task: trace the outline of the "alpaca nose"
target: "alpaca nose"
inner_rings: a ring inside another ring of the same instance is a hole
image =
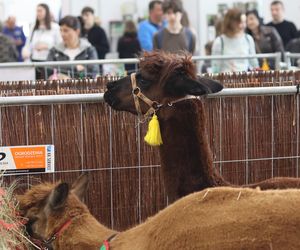
[[[32,236],[34,232],[33,233],[33,229],[32,227],[34,223],[36,220],[37,219],[29,219],[26,224],[25,226],[26,230],[27,233],[31,236]]]

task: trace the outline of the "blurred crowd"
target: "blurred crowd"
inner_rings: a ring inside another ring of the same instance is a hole
[[[104,59],[106,54],[111,50],[106,33],[99,23],[92,7],[83,8],[80,16],[64,16],[58,23],[53,20],[48,5],[39,3],[36,10],[36,20],[27,38],[24,34],[22,28],[17,26],[15,16],[10,16],[0,28],[0,62],[14,62],[31,61],[36,62]],[[250,10],[245,13],[238,9],[229,9],[223,17],[216,21],[216,38],[205,45],[205,55],[249,55],[259,53],[270,53],[279,52],[283,54],[286,50],[295,53],[300,53],[300,37],[296,27],[293,23],[285,19],[284,4],[280,1],[273,1],[270,6],[272,21],[265,25],[257,10]],[[118,39],[117,50],[119,58],[134,58],[141,52],[159,49],[173,53],[177,53],[184,50],[192,54],[196,52],[197,39],[195,30],[190,26],[188,14],[184,9],[181,0],[165,0],[163,1],[150,1],[149,6],[149,12],[148,19],[142,21],[137,24],[131,20],[125,21],[124,27],[124,34]],[[269,59],[254,59],[224,60],[218,60],[206,61],[202,67],[202,72],[244,71],[261,68],[266,69],[274,69],[276,61]],[[82,65],[77,65],[72,68],[73,74],[78,75],[88,72],[92,75],[100,74],[102,70],[101,66],[91,65],[86,67]],[[67,77],[70,68],[61,68],[59,74],[53,70],[50,75],[54,79]],[[125,69],[129,72],[135,70],[135,65],[125,65]]]

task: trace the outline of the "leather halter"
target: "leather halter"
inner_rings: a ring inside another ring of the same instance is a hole
[[[133,96],[136,110],[138,114],[138,116],[142,116],[144,121],[153,114],[161,107],[164,106],[156,101],[153,101],[151,100],[142,93],[140,88],[137,86],[136,79],[136,73],[132,73],[131,75],[132,91]],[[146,103],[149,107],[148,111],[144,114],[142,113],[140,105],[139,99]]]
[[[156,113],[160,108],[164,106],[164,104],[162,104],[156,101],[153,101],[143,94],[141,90],[137,85],[136,78],[136,73],[132,73],[130,76],[131,78],[132,88],[132,92],[136,110],[138,114],[139,117],[143,117],[143,119],[139,122],[144,122],[147,118]],[[189,95],[167,103],[167,104],[170,108],[174,104],[185,100],[192,99],[196,99],[200,98],[196,96],[191,96]],[[149,107],[148,111],[144,114],[142,113],[139,100],[141,100],[146,103]]]
[[[51,245],[53,242],[54,241],[61,236],[64,231],[71,225],[72,221],[72,219],[68,219],[63,225],[59,227],[55,233],[53,233],[53,235],[47,239],[43,240],[37,239],[35,238],[31,238],[32,242],[37,246],[34,246],[38,249],[43,250],[48,250],[52,249]]]

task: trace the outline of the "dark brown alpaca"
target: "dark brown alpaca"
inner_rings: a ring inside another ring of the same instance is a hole
[[[190,195],[179,200],[149,219],[144,223],[123,232],[116,232],[100,224],[90,213],[86,206],[80,201],[87,187],[87,176],[81,176],[70,190],[66,183],[50,184],[40,184],[33,187],[23,195],[19,196],[20,208],[29,220],[28,230],[31,235],[42,240],[51,237],[67,220],[72,222],[48,247],[55,250],[99,250],[104,240],[110,238],[110,236],[115,235],[110,244],[111,250],[148,250],[158,249],[162,250],[179,249],[233,249],[300,249],[300,213],[298,208],[300,203],[300,190],[283,190],[261,191],[257,189],[221,187],[208,189]]]
[[[200,96],[210,93],[214,93],[219,91],[223,88],[221,84],[213,80],[199,77],[196,76],[196,68],[192,61],[190,56],[169,54],[160,51],[160,52],[145,53],[140,60],[140,70],[136,75],[137,86],[140,88],[142,93],[150,99],[163,105],[156,112],[159,119],[163,143],[160,147],[160,153],[161,163],[165,186],[169,199],[171,202],[190,193],[202,190],[208,187],[221,186],[229,186],[230,184],[223,179],[213,167],[213,159],[211,150],[209,146],[206,128],[206,116],[202,101],[199,99],[187,99],[176,102],[176,100],[186,97],[187,95]],[[108,83],[106,92],[104,96],[105,100],[112,108],[122,111],[128,111],[134,114],[138,114],[133,99],[131,78],[128,76],[117,81]],[[300,180],[295,178],[274,178],[262,182],[249,185],[249,187],[254,187],[259,186],[263,189],[288,188],[300,187]],[[149,108],[149,106],[140,100],[141,110],[144,115]]]

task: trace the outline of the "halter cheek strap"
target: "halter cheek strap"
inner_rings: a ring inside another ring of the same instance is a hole
[[[163,105],[155,101],[153,101],[146,96],[142,93],[140,88],[137,86],[136,77],[136,73],[132,73],[131,75],[132,91],[133,96],[136,110],[139,116],[141,116],[145,119],[144,120],[146,119],[157,111]],[[144,114],[142,113],[139,100],[141,100],[146,103],[149,107],[148,111]]]
[[[141,92],[140,91],[139,87],[137,87],[136,79],[135,77],[135,73],[132,73],[131,75],[132,91],[133,96],[136,110],[138,113],[138,115],[141,115],[142,114],[140,105],[139,100],[137,94]]]

